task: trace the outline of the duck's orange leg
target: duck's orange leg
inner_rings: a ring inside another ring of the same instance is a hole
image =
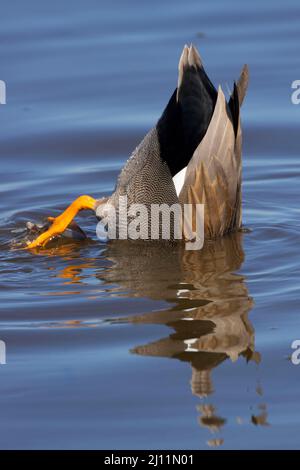
[[[26,248],[30,249],[46,245],[51,239],[60,234],[64,232],[68,226],[72,221],[79,211],[87,209],[95,210],[96,199],[86,195],[84,195],[79,197],[74,201],[71,204],[62,214],[55,218],[49,218],[52,222],[51,227],[45,232],[37,237],[34,241],[29,243]]]

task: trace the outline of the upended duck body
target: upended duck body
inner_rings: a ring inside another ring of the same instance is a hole
[[[216,89],[206,74],[198,52],[192,44],[184,47],[179,63],[178,85],[157,124],[145,137],[127,161],[118,178],[114,193],[110,197],[97,200],[89,196],[80,196],[59,216],[51,220],[52,226],[29,244],[28,248],[45,246],[49,240],[64,232],[80,210],[87,209],[94,210],[100,219],[106,216],[108,207],[114,207],[118,212],[121,196],[126,196],[128,208],[133,204],[142,204],[150,210],[151,205],[166,204],[171,207],[175,204],[204,204],[204,237],[209,238],[216,238],[239,229],[241,225],[241,135],[240,110],[248,84],[248,67],[244,66],[238,82],[234,84],[231,96],[227,104],[222,88]]]

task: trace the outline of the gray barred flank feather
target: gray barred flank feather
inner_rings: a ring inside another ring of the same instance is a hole
[[[152,204],[166,204],[170,206],[178,202],[178,199],[170,171],[167,164],[161,159],[157,131],[154,127],[144,138],[140,144],[135,150],[125,165],[119,176],[115,192],[110,199],[110,203],[118,210],[119,196],[127,196],[127,201],[128,207],[133,204],[143,204],[147,207],[148,213],[148,217],[144,224],[146,224],[150,235],[151,218],[150,209]],[[161,238],[162,229],[160,225],[159,232]],[[145,227],[142,223],[141,230]]]
[[[156,128],[152,128],[147,134],[126,163],[119,176],[116,189],[113,196],[118,197],[121,195],[127,195],[129,204],[138,203],[163,203],[172,204],[179,201],[178,200],[168,165],[160,158],[160,150]]]

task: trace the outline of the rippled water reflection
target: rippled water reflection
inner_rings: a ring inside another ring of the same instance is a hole
[[[272,2],[256,0],[243,6],[237,0],[209,2],[151,2],[142,5],[135,0],[112,3],[104,1],[73,2],[72,8],[58,0],[46,4],[31,0],[3,6],[0,38],[1,78],[7,82],[7,104],[0,107],[1,130],[0,135],[0,339],[7,343],[7,365],[0,365],[0,448],[299,448],[299,369],[290,362],[291,344],[300,334],[299,305],[299,108],[291,104],[291,82],[299,77],[299,5],[293,0]],[[244,137],[244,224],[251,232],[236,234],[206,245],[201,252],[188,252],[178,245],[171,248],[114,242],[106,245],[96,240],[94,217],[86,213],[78,220],[90,237],[85,243],[52,244],[48,249],[33,253],[10,249],[12,239],[20,237],[28,220],[38,222],[48,215],[55,216],[80,193],[102,196],[112,191],[117,174],[134,147],[157,119],[177,82],[177,61],[184,42],[195,42],[215,83],[230,84],[246,61],[249,65],[251,76],[249,93],[243,109]]]

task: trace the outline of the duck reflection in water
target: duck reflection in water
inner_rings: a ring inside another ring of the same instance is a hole
[[[242,244],[243,234],[239,232],[205,244],[201,251],[189,251],[175,245],[173,249],[144,244],[114,242],[107,246],[106,255],[112,263],[112,267],[101,274],[101,279],[107,283],[118,285],[114,290],[122,292],[127,291],[129,296],[146,297],[156,300],[164,300],[172,304],[170,308],[145,314],[131,316],[112,321],[151,324],[162,324],[172,328],[173,332],[169,336],[151,343],[134,347],[130,352],[145,356],[167,357],[190,363],[192,368],[191,389],[193,394],[201,398],[207,397],[214,391],[211,375],[212,370],[228,358],[233,362],[242,356],[248,361],[260,362],[260,354],[255,351],[254,339],[254,330],[248,318],[253,303],[242,275],[235,273],[240,269],[244,259]],[[213,432],[220,431],[226,420],[218,416],[213,406],[207,404],[198,406],[200,425],[208,428]],[[223,439],[213,439],[206,442],[210,446],[217,446],[223,443]]]
[[[255,333],[248,316],[254,303],[249,295],[244,276],[236,273],[241,267],[244,260],[244,254],[242,246],[243,233],[238,232],[214,241],[207,241],[201,251],[187,251],[181,244],[172,246],[152,242],[110,241],[101,253],[106,266],[98,271],[96,277],[108,288],[111,295],[148,298],[154,300],[166,301],[171,306],[163,310],[109,320],[111,322],[127,322],[139,324],[163,324],[174,330],[169,336],[151,343],[134,347],[132,353],[147,356],[167,357],[190,363],[192,369],[191,386],[192,393],[202,399],[208,397],[213,393],[212,370],[229,358],[233,363],[240,355],[247,361],[260,362],[260,354],[255,351]],[[226,419],[218,415],[217,411],[211,403],[198,405],[199,417],[199,424],[214,433],[219,432],[226,423]],[[80,266],[76,265],[61,273],[60,277],[69,283],[80,283]],[[223,438],[213,438],[206,443],[210,446],[220,446],[223,442]],[[92,259],[86,266],[97,268]],[[253,417],[249,420],[256,425],[261,423]]]

